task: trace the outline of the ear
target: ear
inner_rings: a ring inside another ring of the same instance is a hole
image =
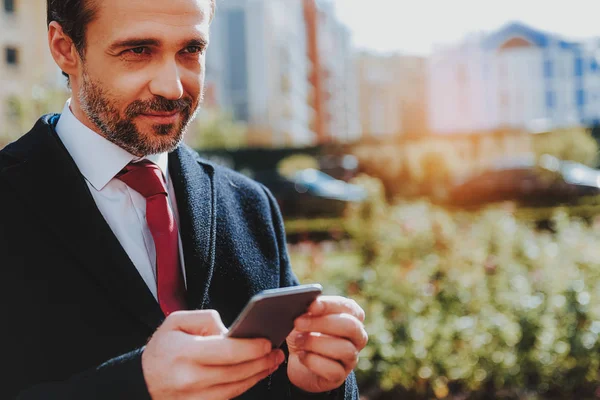
[[[49,49],[56,63],[62,71],[69,75],[76,75],[79,69],[81,59],[71,38],[65,34],[61,25],[57,21],[53,21],[49,24],[48,35]]]

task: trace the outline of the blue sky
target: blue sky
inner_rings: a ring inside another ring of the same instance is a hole
[[[459,41],[471,32],[484,31],[493,31],[508,22],[517,20],[537,28],[574,38],[600,37],[600,0],[334,0],[339,18],[352,30],[355,45],[359,48],[367,48],[380,52],[399,51],[412,54],[429,54],[434,44],[447,44]]]

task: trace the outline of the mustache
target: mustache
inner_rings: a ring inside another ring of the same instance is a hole
[[[154,99],[148,100],[137,100],[133,102],[126,108],[125,113],[127,118],[133,118],[137,116],[151,112],[180,112],[191,108],[193,104],[193,100],[190,98],[184,98],[175,100],[171,100],[161,97],[155,97]]]

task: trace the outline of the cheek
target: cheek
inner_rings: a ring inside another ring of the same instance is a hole
[[[138,75],[134,74],[119,75],[115,74],[110,81],[105,84],[105,90],[114,109],[118,110],[122,119],[126,114],[126,110],[134,101],[143,99],[148,97],[145,93],[146,81]]]
[[[181,71],[183,72],[180,76],[181,81],[184,91],[195,99],[199,98],[202,91],[204,85],[205,73],[205,63],[203,58],[201,61],[194,64],[183,64]]]
[[[116,108],[123,109],[126,105],[139,98],[145,87],[146,81],[142,74],[126,73],[114,68],[98,68],[98,66],[88,68],[88,75],[91,81],[100,87],[105,96]]]
[[[195,100],[199,99],[201,93],[203,88],[204,82],[204,71],[200,74],[196,73],[197,74],[190,74],[184,78],[183,77],[181,82],[184,90],[187,93]]]
[[[148,79],[141,73],[124,73],[114,75],[111,83],[111,87],[114,93],[119,97],[123,99],[132,101],[136,99],[142,98],[147,87],[148,83]]]
[[[133,71],[123,68],[119,68],[119,65],[112,64],[103,66],[99,65],[92,67],[90,65],[90,77],[93,69],[93,73],[97,82],[102,85],[104,92],[110,93],[111,97],[126,100],[129,98],[137,98],[147,85],[148,79],[144,71]]]

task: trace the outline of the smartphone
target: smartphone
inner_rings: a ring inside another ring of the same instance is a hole
[[[274,348],[279,348],[293,329],[295,319],[304,314],[312,303],[322,292],[322,286],[318,284],[309,284],[290,287],[266,290],[254,295],[229,329],[227,336],[234,338],[265,338],[270,340]]]

